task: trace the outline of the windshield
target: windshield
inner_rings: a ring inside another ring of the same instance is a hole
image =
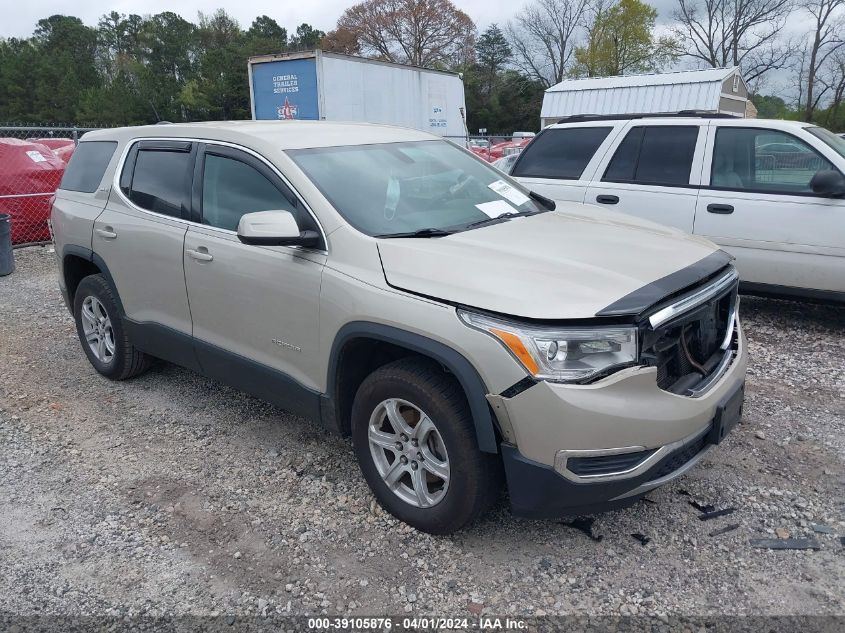
[[[492,165],[501,171],[505,173],[510,173],[513,166],[520,154],[518,153],[507,155],[493,162]]]
[[[371,236],[387,236],[425,231],[461,231],[477,223],[507,214],[527,214],[546,210],[530,199],[527,190],[505,178],[501,172],[478,160],[447,141],[425,141],[291,150],[287,152],[346,220],[357,229]]]
[[[820,139],[832,148],[841,156],[845,159],[845,139],[822,127],[808,127],[807,130],[812,134]]]

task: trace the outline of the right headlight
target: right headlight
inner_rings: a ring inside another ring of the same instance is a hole
[[[558,382],[581,382],[595,376],[609,373],[615,369],[636,364],[638,360],[638,344],[637,327],[613,326],[549,328],[526,325],[459,309],[458,315],[467,325],[485,332],[497,339],[535,378]]]

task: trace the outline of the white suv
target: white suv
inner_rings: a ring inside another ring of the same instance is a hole
[[[626,115],[569,117],[543,130],[524,150],[510,173],[530,189],[554,198],[605,206],[711,239],[735,256],[743,291],[754,294],[804,297],[845,302],[845,140],[823,128],[799,122],[741,119],[712,115],[683,114],[675,116]]]

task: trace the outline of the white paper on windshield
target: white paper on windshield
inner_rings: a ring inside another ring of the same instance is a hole
[[[517,206],[519,206],[529,201],[529,197],[524,194],[514,187],[501,180],[498,180],[488,185],[488,187],[509,201]]]
[[[39,151],[27,151],[26,153],[32,161],[37,163],[44,162],[47,160]]]
[[[495,218],[507,213],[511,213],[516,212],[514,208],[504,200],[497,200],[491,202],[481,203],[475,205],[478,209],[491,218]]]

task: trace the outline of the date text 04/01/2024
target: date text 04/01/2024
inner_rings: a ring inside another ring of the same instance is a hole
[[[308,618],[308,628],[314,630],[353,630],[357,631],[372,630],[421,630],[451,631],[462,630],[527,630],[527,624],[524,620],[508,617],[502,618],[486,616],[473,620],[469,618],[429,617],[416,617],[397,618],[383,617],[338,617],[332,618],[326,617]]]

